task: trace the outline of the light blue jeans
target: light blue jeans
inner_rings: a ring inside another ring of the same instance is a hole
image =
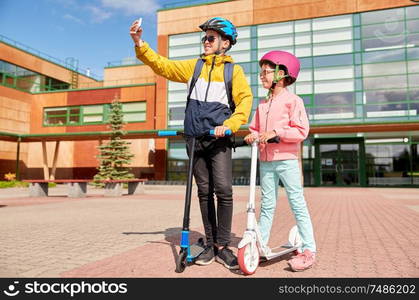
[[[269,240],[271,230],[276,207],[276,203],[278,198],[279,180],[283,183],[288,199],[292,211],[296,220],[297,225],[302,241],[302,252],[306,249],[316,253],[316,246],[314,238],[312,223],[303,193],[303,189],[301,179],[301,173],[298,160],[282,160],[280,161],[260,161],[260,182],[262,197],[261,204],[261,208],[259,220],[259,226],[264,244],[267,245]]]

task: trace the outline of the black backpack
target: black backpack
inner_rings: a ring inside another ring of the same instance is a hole
[[[233,100],[232,93],[232,79],[233,75],[234,63],[226,62],[225,61],[224,68],[224,79],[228,101],[230,108],[231,112],[234,113],[235,109],[235,104]],[[187,100],[189,103],[190,96],[195,85],[198,79],[205,61],[202,59],[198,59],[196,64],[195,67],[193,76],[191,80],[190,88],[188,94]]]

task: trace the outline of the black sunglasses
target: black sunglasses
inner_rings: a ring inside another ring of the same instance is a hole
[[[205,43],[208,39],[208,43],[209,42],[211,43],[215,41],[216,37],[211,35],[209,36],[203,36],[201,40],[203,42],[201,43]]]

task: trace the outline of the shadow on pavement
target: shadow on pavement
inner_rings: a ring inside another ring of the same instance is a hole
[[[149,241],[149,243],[159,243],[168,244],[171,248],[173,255],[174,262],[176,265],[176,260],[178,257],[178,249],[180,246],[181,233],[182,229],[181,227],[177,227],[173,228],[168,228],[163,231],[141,232],[123,232],[123,234],[128,235],[134,234],[141,235],[145,235],[164,234],[166,242],[156,241]],[[190,236],[189,236],[191,244],[195,243],[200,238],[205,238],[205,236],[200,233],[196,231],[189,231]]]
[[[164,234],[166,242],[158,241],[148,241],[149,243],[164,244],[169,245],[171,248],[173,256],[174,265],[176,265],[176,261],[179,255],[181,235],[182,228],[180,227],[167,228],[167,229],[163,231],[137,232],[123,232],[124,235],[149,235]],[[189,237],[191,245],[197,242],[202,237],[205,242],[205,237],[202,233],[195,231],[189,231]],[[242,237],[238,237],[233,232],[231,235],[231,242],[230,246],[236,248]],[[230,270],[231,272],[240,275],[244,274],[239,270]]]

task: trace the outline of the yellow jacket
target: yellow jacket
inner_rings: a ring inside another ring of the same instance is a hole
[[[247,123],[251,111],[253,96],[241,66],[235,64],[234,67],[232,83],[232,96],[236,107],[234,113],[228,113],[229,108],[227,95],[224,82],[224,62],[234,62],[230,56],[210,55],[201,57],[205,62],[199,77],[192,92],[185,116],[185,133],[189,126],[199,126],[194,132],[223,124],[235,132],[239,130],[240,126]],[[155,73],[172,81],[188,83],[188,92],[190,81],[192,78],[197,59],[183,60],[170,60],[158,54],[150,48],[145,41],[142,47],[135,47],[136,55],[143,63],[151,67]]]

